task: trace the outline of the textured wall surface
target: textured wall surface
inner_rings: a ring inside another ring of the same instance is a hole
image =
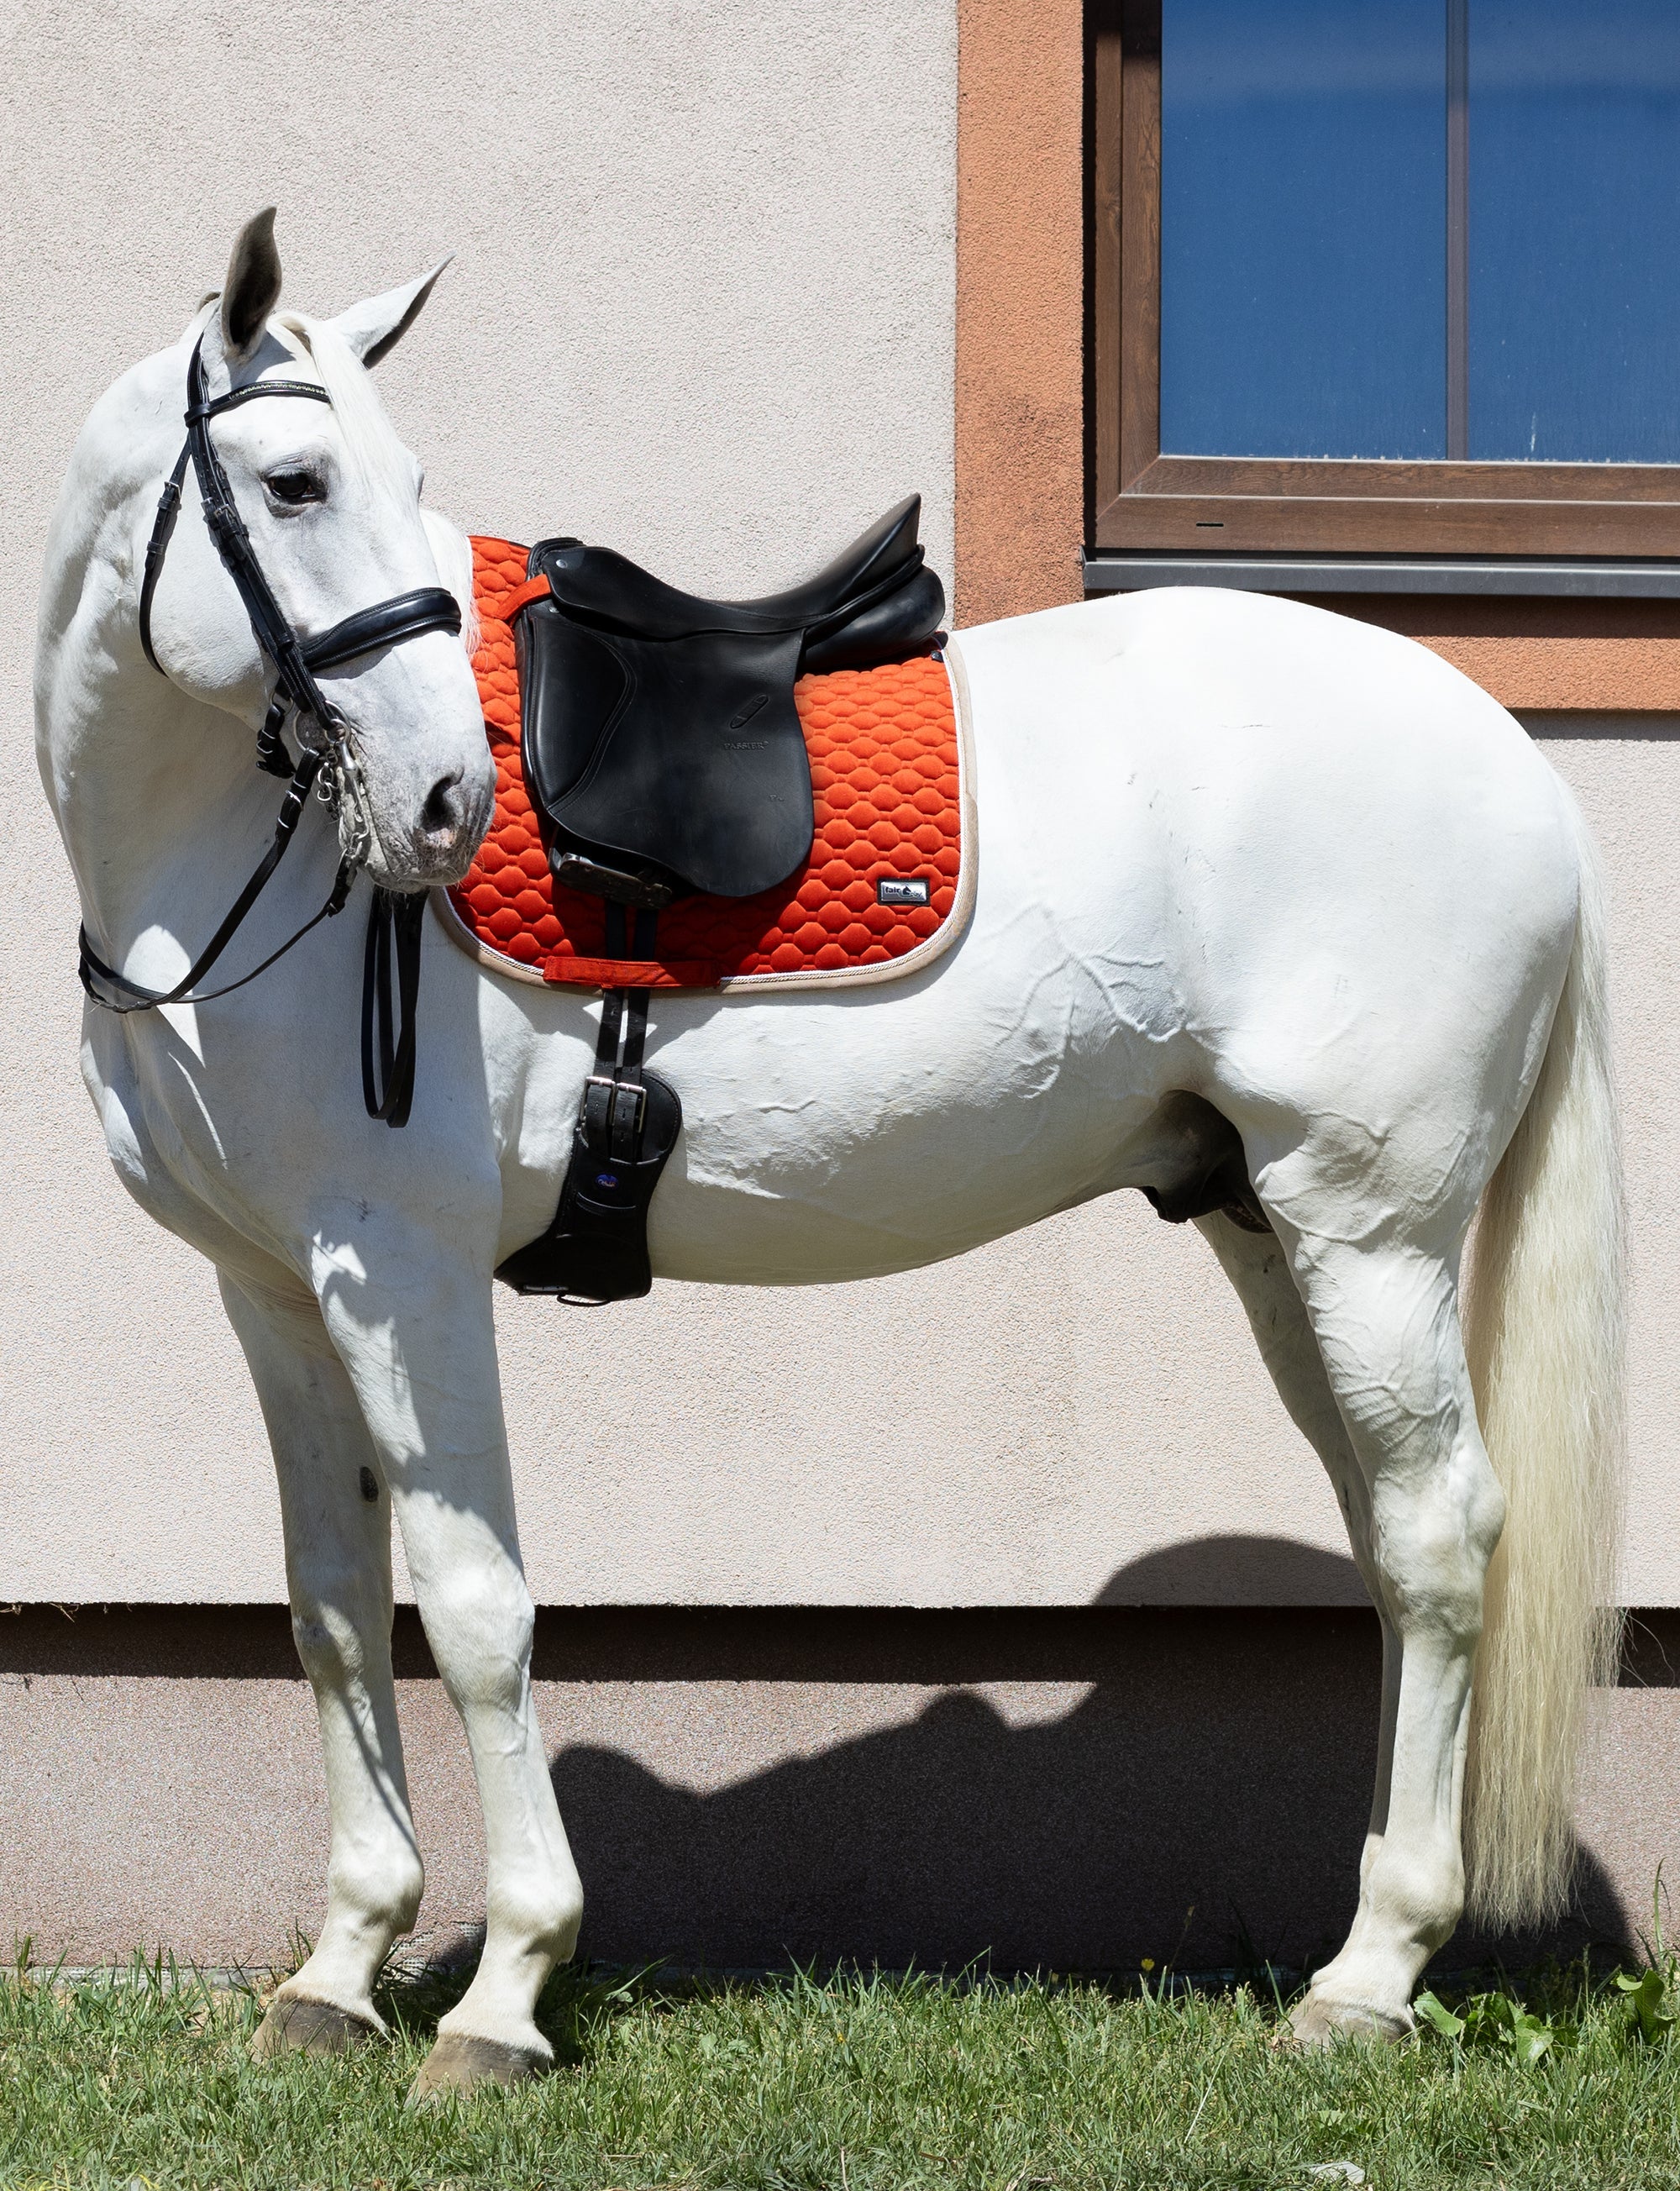
[[[911,487],[924,491],[931,559],[949,576],[952,552],[956,71],[954,0],[862,0],[835,11],[786,0],[459,9],[419,0],[363,12],[303,0],[256,14],[212,0],[95,0],[80,10],[0,10],[0,427],[8,466],[0,555],[0,807],[14,910],[0,982],[0,1144],[6,1194],[0,1286],[0,1592],[60,1596],[276,1595],[282,1587],[273,1505],[253,1407],[204,1268],[123,1204],[76,1075],[75,904],[34,771],[27,684],[41,547],[71,440],[93,399],[133,359],[170,340],[221,274],[239,221],[276,200],[288,302],[327,311],[459,252],[416,331],[380,371],[397,424],[429,464],[429,498],[476,528],[523,538],[563,529],[609,540],[681,582],[744,593],[799,576]],[[578,1328],[527,1312],[510,1329],[523,1445],[544,1478],[564,1473],[582,1505],[548,1520],[568,1542],[556,1561],[532,1543],[550,1586],[615,1589],[590,1464],[615,1445],[632,1508],[682,1461],[674,1403],[652,1431],[652,1480],[586,1394],[612,1388],[634,1333],[590,1338],[591,1377],[580,1374]],[[708,1428],[701,1454],[777,1452],[778,1419],[799,1385],[800,1317],[766,1303],[731,1329],[747,1359],[786,1365],[740,1380],[746,1423]],[[715,1368],[717,1317],[687,1326],[664,1308],[673,1391],[703,1389]],[[663,1538],[640,1565],[637,1592],[687,1588]],[[701,1503],[729,1504],[739,1481],[712,1485]]]
[[[7,16],[0,31],[0,397],[11,521],[0,536],[0,796],[13,891],[0,1033],[6,1211],[0,1257],[0,1600],[254,1602],[282,1595],[278,1519],[256,1409],[206,1267],[128,1204],[111,1176],[77,1074],[72,900],[29,756],[27,669],[39,549],[67,448],[94,394],[131,358],[169,339],[220,270],[237,220],[276,197],[292,300],[331,309],[457,245],[462,259],[382,378],[401,427],[429,462],[431,498],[476,526],[515,534],[565,526],[606,536],[684,580],[739,589],[774,583],[915,481],[927,490],[933,557],[948,561],[952,542],[958,25],[954,0],[829,11],[780,4],[479,11],[470,41],[436,0],[361,17],[288,0],[279,76],[276,17],[151,1]],[[1356,1597],[1328,1488],[1273,1400],[1238,1310],[1200,1243],[1127,1199],[1074,1213],[946,1269],[857,1288],[780,1297],[671,1288],[597,1319],[503,1299],[504,1369],[531,1579],[545,1602],[1332,1603]],[[1637,1602],[1680,1602],[1667,1364],[1676,1352],[1674,902],[1680,867],[1680,743],[1661,717],[1557,720],[1548,748],[1585,796],[1613,868],[1637,1255],[1634,1427],[1639,1471],[1625,1590]],[[996,221],[999,302],[1018,293],[1002,226],[1042,238],[1074,171],[1064,119],[1078,77],[1060,0],[1011,31],[1009,9],[964,0],[974,213]],[[1064,253],[1029,299],[1050,347],[1025,361],[1065,440],[1001,405],[989,524],[1004,524],[1015,480],[1050,481],[1033,538],[1048,540],[1076,442]],[[1034,128],[986,172],[987,134],[1017,94]],[[988,385],[1008,387],[1010,318],[1001,312]],[[974,540],[1004,569],[1007,534]]]
[[[1079,599],[1082,581],[1077,547],[1084,534],[1083,10],[1079,0],[960,0],[956,384],[957,530],[960,621],[971,624]]]
[[[1515,711],[1672,712],[1680,708],[1680,602],[1671,600],[1485,597],[1472,595],[1352,595],[1322,600],[1321,605],[1419,639]]]
[[[989,1950],[999,1967],[1134,1967],[1143,1955],[1201,1969],[1236,1961],[1240,1924],[1261,1952],[1298,1966],[1336,1945],[1352,1917],[1375,1758],[1381,1645],[1370,1611],[678,1613],[652,1611],[540,1615],[535,1661],[538,1708],[586,1898],[582,1953],[624,1962],[668,1956],[715,1967],[834,1958],[957,1968]],[[213,1966],[283,1958],[293,1927],[318,1933],[327,1845],[312,1702],[277,1608],[60,1615],[45,1608],[0,1621],[0,1751],[15,1762],[0,1781],[0,1940],[30,1932],[37,1960],[98,1964],[159,1944]],[[1625,1684],[1600,1699],[1598,1744],[1582,1808],[1577,1906],[1546,1945],[1634,1942],[1660,1862],[1680,1859],[1680,1621],[1656,1614],[1634,1630]],[[409,1614],[398,1620],[398,1702],[428,1893],[410,1953],[447,1955],[483,1922],[483,1847],[465,1744]],[[1466,1932],[1440,1958],[1451,1969],[1485,1951]],[[1539,1943],[1502,1943],[1518,1961]]]

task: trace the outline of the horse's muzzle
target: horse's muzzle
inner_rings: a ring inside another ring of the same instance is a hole
[[[466,876],[493,815],[494,780],[487,750],[484,767],[458,764],[445,766],[407,815],[394,814],[374,790],[367,803],[372,839],[367,854],[368,872],[381,886],[396,891],[458,884]]]

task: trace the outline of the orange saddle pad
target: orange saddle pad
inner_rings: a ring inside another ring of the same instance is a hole
[[[781,885],[748,899],[686,896],[659,914],[658,960],[607,958],[603,902],[554,885],[521,771],[520,696],[510,616],[526,576],[527,549],[497,538],[472,541],[480,641],[474,664],[497,775],[494,819],[470,873],[440,908],[455,940],[488,965],[515,979],[594,987],[790,987],[888,980],[921,968],[959,934],[973,898],[974,832],[964,736],[946,663],[930,655],[876,669],[804,676],[794,693],[810,757],[816,829],[809,860]]]

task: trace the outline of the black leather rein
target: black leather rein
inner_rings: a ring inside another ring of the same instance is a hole
[[[248,401],[271,396],[331,402],[324,386],[301,381],[257,381],[209,399],[200,337],[187,374],[186,439],[160,499],[145,560],[138,621],[142,647],[151,668],[166,676],[152,645],[151,613],[156,589],[179,512],[187,464],[192,464],[208,532],[248,613],[259,646],[276,672],[276,689],[257,741],[258,765],[288,782],[270,846],[204,950],[174,988],[162,993],[141,987],[108,965],[94,949],[83,925],[79,933],[79,976],[89,998],[120,1014],[222,998],[258,977],[318,925],[343,909],[365,851],[365,841],[341,859],[327,902],[285,943],[240,979],[208,992],[192,993],[246,919],[290,845],[311,789],[319,782],[332,808],[354,794],[355,766],[341,717],[316,683],[316,674],[434,630],[461,631],[462,614],[455,596],[439,586],[419,589],[359,611],[307,640],[293,631],[266,579],[209,432],[210,419]],[[362,1037],[364,1099],[368,1113],[396,1128],[407,1123],[413,1096],[414,1036],[424,895],[388,892],[375,886],[365,960]],[[325,744],[304,747],[294,770],[282,735],[287,714],[313,720]],[[394,936],[402,1033],[396,1038],[390,984]]]

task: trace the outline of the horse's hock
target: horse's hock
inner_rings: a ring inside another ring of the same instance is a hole
[[[539,2068],[521,1988],[572,1942],[583,1953],[725,1966],[846,1959],[998,1968],[1328,1964],[1314,2014],[1397,2025],[1455,1914],[1455,1820],[1433,1792],[1461,1716],[1490,1528],[1449,1255],[1409,1238],[1379,1283],[1344,1245],[1423,1206],[1446,1148],[1500,1140],[1544,1051],[1573,934],[1575,855],[1558,852],[1535,743],[1578,800],[1609,885],[1634,1304],[1620,1596],[1635,1608],[1575,1823],[1581,1847],[1563,1915],[1497,1937],[1500,1953],[1632,1940],[1660,1862],[1680,1858],[1680,1566],[1667,1519],[1680,635],[1663,493],[1559,459],[1546,543],[1418,464],[1417,495],[1364,508],[1356,463],[1331,498],[1159,453],[1144,356],[1161,66],[1134,10],[1117,27],[999,0],[667,25],[627,71],[622,23],[537,26],[509,79],[446,114],[376,23],[349,52],[302,10],[170,54],[98,8],[69,61],[29,24],[14,65],[21,293],[14,471],[31,543],[0,572],[20,754],[41,552],[55,574],[42,627],[48,788],[85,897],[31,781],[18,805],[31,915],[1,1036],[16,1256],[5,1315],[0,1831],[12,1927],[41,1960],[118,1961],[138,1945],[219,1966],[283,1958],[295,1926],[317,1946],[265,2045],[326,2047],[376,2037],[367,1957],[405,1932],[406,1953],[472,1955],[483,1930],[487,1865],[517,1913],[434,2080]],[[606,627],[703,638],[714,592],[746,646],[713,669],[749,818],[668,796],[635,843],[567,777],[579,716],[526,785],[514,618],[543,600]],[[1531,1723],[1566,1750],[1595,1648],[1589,1603],[1612,1554],[1614,1332],[1590,1316],[1482,1370],[1491,1474],[1531,1429],[1602,1541],[1548,1637],[1563,1718]],[[607,1156],[654,1073],[681,1101],[648,1198],[650,1295],[582,1316],[498,1289],[487,1272],[539,1243],[558,1209],[591,1073]],[[162,1021],[94,1016],[88,1040],[113,1181],[87,1114],[70,948],[168,993],[216,934],[269,840],[282,797],[252,764],[319,773],[283,862],[202,986],[235,981],[318,916],[249,988]],[[1512,1744],[1472,1748],[1495,1912],[1544,1902],[1568,1807]],[[220,279],[227,299],[198,322],[210,379],[196,430],[224,471],[275,620],[206,532],[193,467],[140,617],[145,542],[185,430],[191,342],[168,343]],[[230,239],[245,88],[281,31],[306,181]],[[1385,1711],[1380,1602],[1409,1692],[1392,1784],[1377,1790],[1396,1855],[1426,1884],[1400,1915],[1359,1865]],[[1492,1600],[1555,1554],[1564,1502],[1517,1494]],[[521,158],[540,112],[547,178],[511,253],[482,179]],[[1607,1159],[1548,1233],[1611,1275]],[[1551,1089],[1574,1146],[1603,1156],[1603,1086]],[[486,739],[496,814],[470,874],[442,839],[466,827]],[[48,517],[73,441],[112,373],[152,350],[83,443],[50,548]],[[746,844],[798,845],[803,817],[772,810],[803,768],[810,839],[762,884]],[[572,537],[624,549],[624,591],[589,595]],[[1602,1060],[1599,964],[1572,963],[1584,1056]],[[1370,1505],[1414,1469],[1440,1496],[1378,1534]],[[120,209],[92,241],[49,179],[77,145],[77,196]],[[476,691],[448,626],[469,598],[468,550],[433,506],[471,527]],[[426,189],[387,202],[376,179],[424,146]],[[893,615],[896,658],[823,658]],[[339,310],[373,284],[460,252],[426,308],[433,274]],[[908,568],[903,495],[919,488],[928,569]],[[368,958],[369,853],[393,891]],[[157,105],[197,117],[191,145],[158,140]],[[1267,752],[1294,757],[1290,798],[1267,805]],[[1467,1921],[1444,1952],[1468,1961],[1497,1936]]]

